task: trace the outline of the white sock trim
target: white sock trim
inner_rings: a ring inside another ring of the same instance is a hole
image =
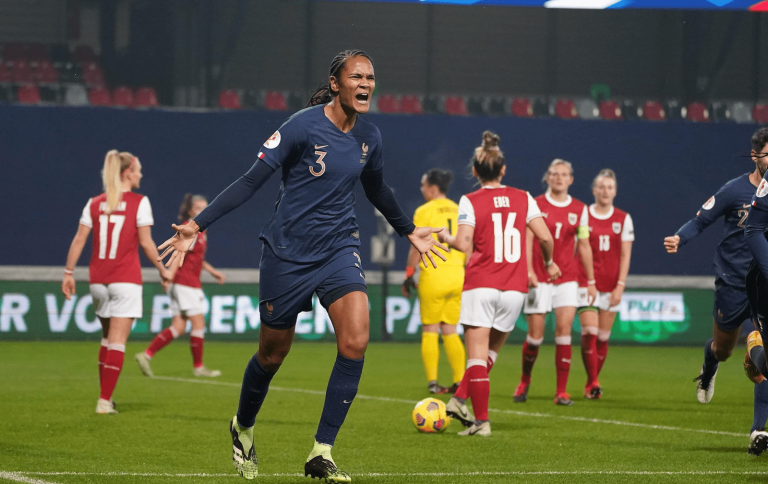
[[[556,336],[555,339],[555,344],[558,345],[571,345],[572,343],[572,337],[571,335],[567,335],[565,336]]]
[[[467,362],[467,369],[474,366],[481,366],[487,368],[487,360],[473,359],[469,359]]]
[[[490,360],[495,364],[496,360],[497,360],[498,354],[496,351],[490,350],[488,352]]]
[[[543,337],[538,339],[531,338],[530,336],[526,336],[526,341],[527,341],[529,345],[537,346],[541,346],[543,343],[544,339]]]
[[[205,331],[202,329],[191,330],[190,335],[191,337],[204,338]]]
[[[598,330],[598,339],[602,342],[606,342],[610,339],[611,331],[600,330],[599,332]]]
[[[118,351],[124,353],[125,353],[125,344],[114,343],[110,343],[107,347],[108,351]]]
[[[179,336],[179,332],[172,326],[170,326],[169,329],[174,339],[178,337]]]
[[[598,333],[598,327],[596,326],[583,326],[582,324],[581,330],[581,334],[584,335],[597,335]]]
[[[101,346],[103,347],[107,347],[108,345],[108,339],[106,338],[102,338],[101,341]]]

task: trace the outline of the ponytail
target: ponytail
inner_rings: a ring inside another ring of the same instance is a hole
[[[477,147],[471,160],[471,165],[475,170],[481,183],[496,180],[501,175],[501,169],[505,163],[504,155],[499,146],[500,141],[500,137],[496,134],[490,131],[484,131],[482,135],[482,141],[481,146]]]
[[[106,195],[106,199],[107,207],[105,212],[109,214],[116,211],[122,199],[122,175],[124,171],[131,167],[136,159],[133,155],[127,152],[119,152],[116,150],[110,150],[105,157],[102,173],[103,188]]]

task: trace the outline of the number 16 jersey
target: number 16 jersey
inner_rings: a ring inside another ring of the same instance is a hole
[[[138,227],[151,226],[154,222],[150,203],[146,196],[130,192],[123,192],[118,208],[110,214],[106,214],[106,195],[102,194],[89,200],[84,209],[80,220],[81,224],[93,229],[92,255],[89,267],[89,284],[133,283],[142,285],[141,269],[138,252]]]
[[[528,274],[525,238],[527,224],[533,219],[542,216],[534,199],[528,192],[510,187],[503,186],[495,188],[485,187],[460,198],[458,225],[470,225],[475,228],[473,239],[473,252],[465,273],[464,291],[479,288],[491,288],[503,291],[513,290],[523,293],[528,293]]]

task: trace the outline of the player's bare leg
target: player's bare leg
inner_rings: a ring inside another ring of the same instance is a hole
[[[525,341],[522,348],[522,372],[521,379],[514,393],[514,402],[521,403],[526,401],[531,379],[532,370],[538,355],[539,348],[544,339],[544,330],[546,314],[527,314],[526,318],[528,325],[528,329]]]
[[[305,463],[305,476],[316,477],[331,482],[351,482],[351,476],[337,467],[331,455],[331,451],[340,428],[356,395],[363,367],[369,336],[369,315],[367,293],[360,291],[352,291],[329,305],[328,312],[336,334],[338,355],[328,385],[323,411],[315,438],[315,444]]]
[[[556,358],[557,386],[554,399],[554,403],[558,405],[572,405],[573,403],[569,395],[566,390],[568,378],[570,370],[572,357],[572,328],[576,310],[575,306],[566,306],[554,309],[555,319],[556,324],[555,329]]]
[[[704,361],[699,376],[693,380],[697,382],[697,398],[700,403],[709,403],[713,397],[715,386],[715,380],[719,363],[725,361],[730,357],[738,339],[739,333],[738,327],[728,331],[721,329],[717,323],[713,320],[713,337],[705,343],[704,354]]]

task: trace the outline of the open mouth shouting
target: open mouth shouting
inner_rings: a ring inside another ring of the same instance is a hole
[[[365,92],[360,93],[356,94],[355,98],[358,103],[365,105],[367,105],[369,100],[369,93]]]

